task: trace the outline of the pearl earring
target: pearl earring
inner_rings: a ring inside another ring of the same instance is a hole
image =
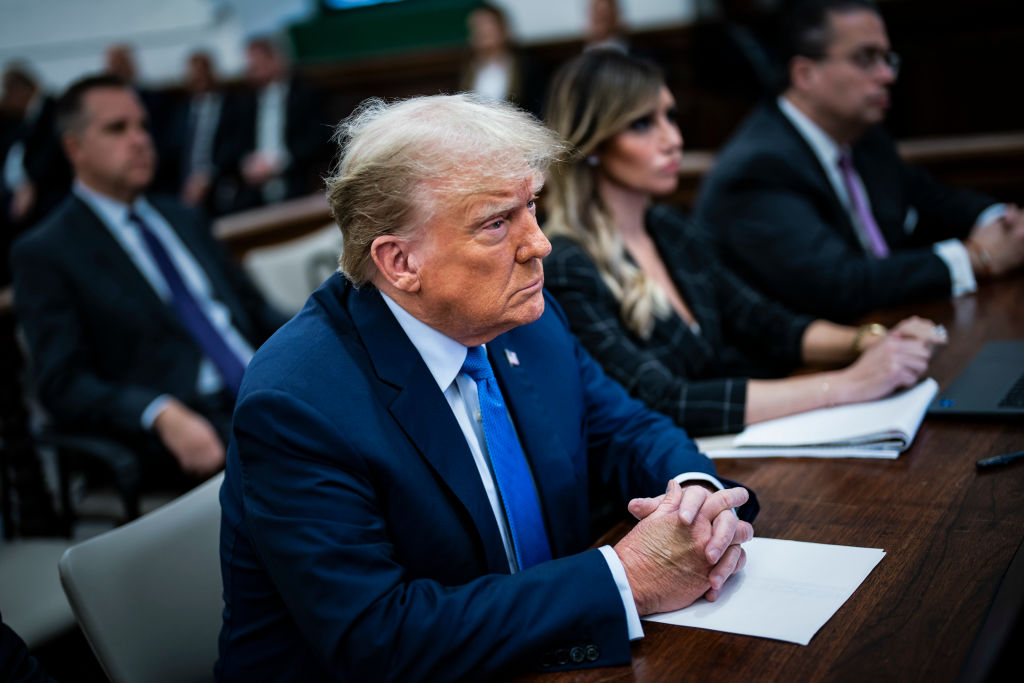
[[[595,167],[597,166],[599,161],[597,156],[592,154],[587,156],[586,159],[587,162],[590,166]]]

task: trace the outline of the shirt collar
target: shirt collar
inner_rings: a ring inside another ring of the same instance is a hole
[[[778,105],[782,112],[796,128],[801,135],[810,146],[825,168],[833,168],[838,162],[841,149],[833,139],[805,114],[784,96],[779,96]]]
[[[442,392],[448,388],[460,372],[467,354],[467,347],[459,342],[447,336],[416,318],[384,293],[379,293],[403,330],[421,356]]]
[[[107,225],[118,230],[124,229],[127,224],[127,218],[130,208],[138,213],[148,213],[150,209],[148,202],[141,196],[136,199],[130,207],[126,204],[90,188],[76,178],[73,185],[73,192],[100,216]]]

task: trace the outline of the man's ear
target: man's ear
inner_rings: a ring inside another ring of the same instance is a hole
[[[409,240],[393,235],[382,235],[373,241],[370,248],[371,256],[381,277],[396,289],[409,293],[417,292],[420,288],[420,280],[416,260],[412,255],[412,246]]]
[[[78,137],[74,132],[66,132],[61,137],[61,142],[63,150],[68,160],[73,166],[78,152],[80,148]]]
[[[815,61],[807,57],[801,56],[796,56],[792,58],[789,67],[790,85],[798,91],[803,91],[811,87],[816,74],[815,69],[817,65]]]

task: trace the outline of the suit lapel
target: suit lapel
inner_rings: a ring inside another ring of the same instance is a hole
[[[570,552],[567,543],[570,537],[560,525],[571,521],[577,514],[577,503],[582,492],[575,487],[587,487],[587,482],[578,482],[570,457],[550,420],[550,415],[542,398],[541,389],[546,378],[532,375],[529,355],[534,350],[531,346],[517,348],[515,329],[487,343],[491,365],[497,377],[519,439],[528,460],[538,492],[554,557],[562,556]]]
[[[776,122],[781,125],[791,143],[788,154],[805,156],[804,160],[793,162],[792,167],[810,170],[804,177],[811,181],[817,191],[830,202],[832,213],[839,222],[834,226],[839,228],[847,241],[858,249],[863,249],[849,212],[837,194],[821,161],[810,145],[795,127],[776,105],[772,105]]]
[[[508,573],[509,567],[495,518],[464,436],[444,396],[422,359],[374,288],[367,286],[359,290],[349,289],[349,311],[378,377],[397,391],[388,408],[411,442],[464,507],[479,534],[489,573]],[[333,276],[338,288],[345,287],[340,276]]]
[[[122,300],[136,300],[139,309],[150,315],[157,312],[164,317],[166,322],[181,327],[176,315],[160,298],[121,245],[114,238],[98,216],[79,197],[72,197],[71,238],[78,243],[83,263],[93,263],[97,268],[89,269],[90,277],[104,277],[116,283]]]

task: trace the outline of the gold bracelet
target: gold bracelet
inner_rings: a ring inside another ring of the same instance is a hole
[[[858,356],[863,350],[862,346],[865,337],[869,335],[883,337],[888,334],[888,330],[885,326],[878,323],[872,323],[861,325],[856,332],[851,345],[851,351]]]

